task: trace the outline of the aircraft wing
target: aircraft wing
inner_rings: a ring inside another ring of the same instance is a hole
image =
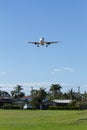
[[[46,44],[51,45],[49,44],[60,43],[56,41],[55,41],[53,42],[46,42]]]
[[[30,43],[35,44],[36,45],[40,43],[38,42],[27,42]]]

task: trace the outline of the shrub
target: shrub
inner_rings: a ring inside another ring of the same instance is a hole
[[[11,109],[12,108],[12,104],[3,104],[2,109]]]
[[[49,106],[48,109],[51,110],[78,110],[80,108],[77,106]]]

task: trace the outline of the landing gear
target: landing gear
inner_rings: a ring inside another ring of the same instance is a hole
[[[39,44],[36,46],[39,47]]]
[[[46,47],[48,47],[48,44],[46,44]]]

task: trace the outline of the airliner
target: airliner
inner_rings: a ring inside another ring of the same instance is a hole
[[[46,45],[47,48],[48,46],[48,45],[56,43],[59,43],[59,40],[58,42],[56,41],[45,41],[44,37],[41,37],[39,41],[37,42],[38,41],[30,42],[27,43],[31,43],[37,45],[38,48],[39,46],[40,45]]]

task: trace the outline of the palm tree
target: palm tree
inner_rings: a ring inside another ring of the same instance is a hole
[[[41,105],[44,99],[45,99],[47,94],[45,90],[46,90],[46,89],[42,87],[43,88],[41,88],[38,90],[32,90],[31,93],[32,100],[31,103],[34,109],[36,109],[40,107],[40,103]]]
[[[62,87],[61,86],[60,84],[52,84],[50,87],[50,91],[52,92],[53,96],[53,98],[58,98],[60,96],[57,96],[61,94],[61,91],[60,91]]]
[[[46,90],[46,88],[42,88],[44,87],[40,88],[39,93],[39,95],[41,102],[45,99],[47,94],[45,90]]]
[[[68,94],[71,100],[72,100],[76,99],[75,95],[75,91],[74,93],[73,89],[72,87],[69,91],[68,89]]]
[[[25,94],[20,90],[24,90],[23,89],[21,85],[17,85],[16,88],[15,86],[13,91],[11,91],[12,96],[16,98],[19,98],[24,96]]]

